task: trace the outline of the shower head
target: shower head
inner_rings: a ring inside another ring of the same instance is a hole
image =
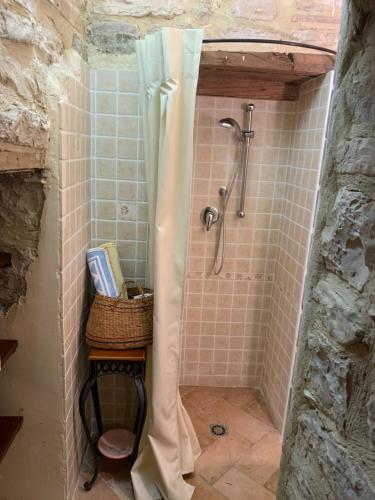
[[[218,123],[220,127],[227,128],[232,128],[236,134],[239,140],[243,140],[243,134],[241,129],[239,125],[235,119],[231,118],[222,118],[224,119],[220,119]]]

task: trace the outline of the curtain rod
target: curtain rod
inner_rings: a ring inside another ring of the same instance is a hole
[[[230,38],[226,39],[225,38],[221,39],[205,39],[201,42],[205,44],[208,43],[252,43],[271,44],[275,44],[292,46],[312,49],[336,55],[336,51],[331,49],[310,44],[307,44],[299,42],[287,41],[283,40],[267,39],[240,38]]]

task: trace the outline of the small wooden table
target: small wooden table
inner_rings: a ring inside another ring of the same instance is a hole
[[[135,384],[139,400],[137,415],[134,430],[135,438],[133,450],[130,456],[134,461],[137,456],[139,443],[143,429],[147,410],[147,397],[144,383],[146,359],[146,349],[142,348],[125,350],[108,350],[91,348],[89,354],[89,375],[81,391],[79,399],[79,407],[80,415],[86,436],[94,457],[94,473],[91,479],[85,482],[84,487],[86,490],[90,490],[96,479],[98,474],[98,460],[102,455],[98,449],[97,444],[100,437],[103,433],[103,428],[100,407],[97,379],[102,376],[115,374],[124,375],[132,378]],[[87,398],[91,392],[97,428],[99,439],[95,441],[90,431],[87,421],[85,409]]]

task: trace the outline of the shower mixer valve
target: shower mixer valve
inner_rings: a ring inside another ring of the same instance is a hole
[[[215,207],[207,206],[201,212],[201,219],[202,223],[206,226],[206,230],[208,231],[211,229],[212,225],[216,223],[219,219],[219,215],[218,211]]]

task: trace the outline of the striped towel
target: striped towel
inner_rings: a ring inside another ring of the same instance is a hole
[[[125,284],[120,265],[119,257],[117,247],[115,243],[111,242],[108,242],[101,245],[100,244],[100,248],[103,248],[106,252],[108,256],[110,264],[117,288],[123,297],[123,298],[128,299],[127,289]]]
[[[88,250],[87,251],[87,262],[96,290],[98,294],[114,298],[116,298],[120,295],[120,291],[117,288],[106,249],[100,248],[93,248]]]

